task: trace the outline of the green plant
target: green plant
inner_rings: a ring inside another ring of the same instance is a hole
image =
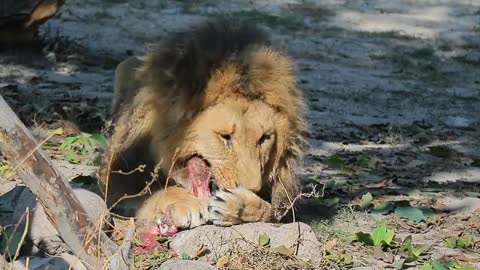
[[[362,194],[360,205],[359,203],[359,207],[362,209],[365,209],[370,206],[371,206],[371,201],[372,203],[373,198],[372,194],[369,192],[363,195]]]
[[[351,254],[347,253],[338,253],[334,254],[325,255],[323,258],[323,259],[334,262],[335,264],[340,265],[349,265],[353,263],[353,257]]]
[[[356,158],[358,166],[368,169],[374,169],[377,165],[378,161],[374,158],[367,155],[361,155]]]
[[[466,235],[462,235],[458,237],[450,237],[445,239],[445,240],[447,247],[452,248],[468,248],[473,246],[474,241],[473,237]]]
[[[13,167],[7,164],[3,165],[0,164],[0,175],[7,174],[13,172]]]
[[[64,157],[71,163],[79,163],[81,159],[74,147],[77,146],[79,147],[79,151],[82,156],[90,152],[94,152],[97,146],[104,149],[107,145],[107,141],[103,135],[99,134],[93,134],[89,135],[81,134],[76,136],[66,138],[63,142],[59,147],[62,152]]]
[[[325,160],[325,162],[328,167],[332,169],[340,169],[346,166],[347,162],[343,159],[337,155],[332,155]]]
[[[388,246],[390,245],[393,239],[395,234],[393,229],[387,229],[387,228],[386,224],[382,222],[382,223],[378,224],[376,228],[373,230],[372,234],[360,232],[356,233],[356,240],[365,244],[369,246],[379,247]]]
[[[401,255],[405,258],[405,262],[407,263],[415,261],[417,261],[420,257],[428,248],[427,246],[415,245],[413,244],[411,235],[410,235],[405,238],[400,247],[400,251]]]

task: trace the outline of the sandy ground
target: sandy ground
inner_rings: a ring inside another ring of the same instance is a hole
[[[172,30],[188,27],[209,17],[224,15],[255,21],[270,29],[276,45],[288,51],[296,63],[300,84],[308,102],[309,146],[302,177],[306,182],[335,183],[332,189],[325,192],[327,197],[340,198],[340,210],[334,213],[307,205],[302,218],[318,227],[319,238],[324,239],[328,231],[370,231],[378,220],[389,220],[400,232],[413,234],[416,242],[434,245],[431,256],[438,259],[449,252],[441,243],[442,232],[451,231],[451,235],[461,231],[452,227],[462,217],[449,215],[441,225],[415,230],[397,225],[391,216],[347,210],[357,198],[369,191],[377,201],[392,201],[405,200],[437,209],[458,209],[454,214],[467,216],[480,206],[480,1],[469,0],[417,1],[413,0],[315,1],[208,1],[131,1],[117,0],[87,1],[71,0],[66,3],[58,17],[42,26],[41,32],[48,44],[41,52],[6,52],[0,59],[0,92],[27,124],[33,127],[33,119],[55,125],[58,120],[66,118],[78,123],[81,129],[88,132],[100,132],[109,116],[113,69],[118,61],[131,54],[142,54],[146,45],[159,39]],[[385,265],[366,254],[359,254],[357,262],[368,265]]]

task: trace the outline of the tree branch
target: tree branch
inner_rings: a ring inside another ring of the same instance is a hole
[[[83,207],[66,180],[53,165],[47,155],[42,151],[29,131],[0,95],[0,149],[10,163],[16,167],[16,173],[24,183],[37,197],[51,223],[55,226],[64,241],[88,269],[101,269],[105,267],[106,258],[116,253],[118,246],[103,233],[93,231],[96,227],[88,218]],[[124,266],[116,269],[129,269]]]

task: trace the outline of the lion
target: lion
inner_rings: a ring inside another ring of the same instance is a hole
[[[293,62],[286,53],[273,47],[266,32],[253,25],[222,20],[205,22],[191,29],[172,33],[163,40],[149,49],[144,57],[133,56],[120,63],[115,70],[114,93],[112,104],[112,122],[114,129],[100,169],[100,184],[108,205],[113,206],[123,196],[137,193],[145,189],[147,182],[154,177],[154,184],[148,187],[153,191],[133,208],[135,216],[139,219],[157,222],[166,215],[177,228],[191,228],[208,223],[226,226],[249,222],[280,222],[289,218],[287,214],[300,188],[298,169],[303,158],[305,143],[304,98],[297,85]]]

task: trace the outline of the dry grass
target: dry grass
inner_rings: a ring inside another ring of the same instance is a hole
[[[229,265],[220,269],[236,269],[266,270],[268,269],[283,270],[292,269],[290,270],[299,269],[303,269],[307,270],[316,268],[301,260],[293,256],[289,256],[274,252],[267,249],[257,247],[245,252],[239,252],[232,255],[229,261]]]

